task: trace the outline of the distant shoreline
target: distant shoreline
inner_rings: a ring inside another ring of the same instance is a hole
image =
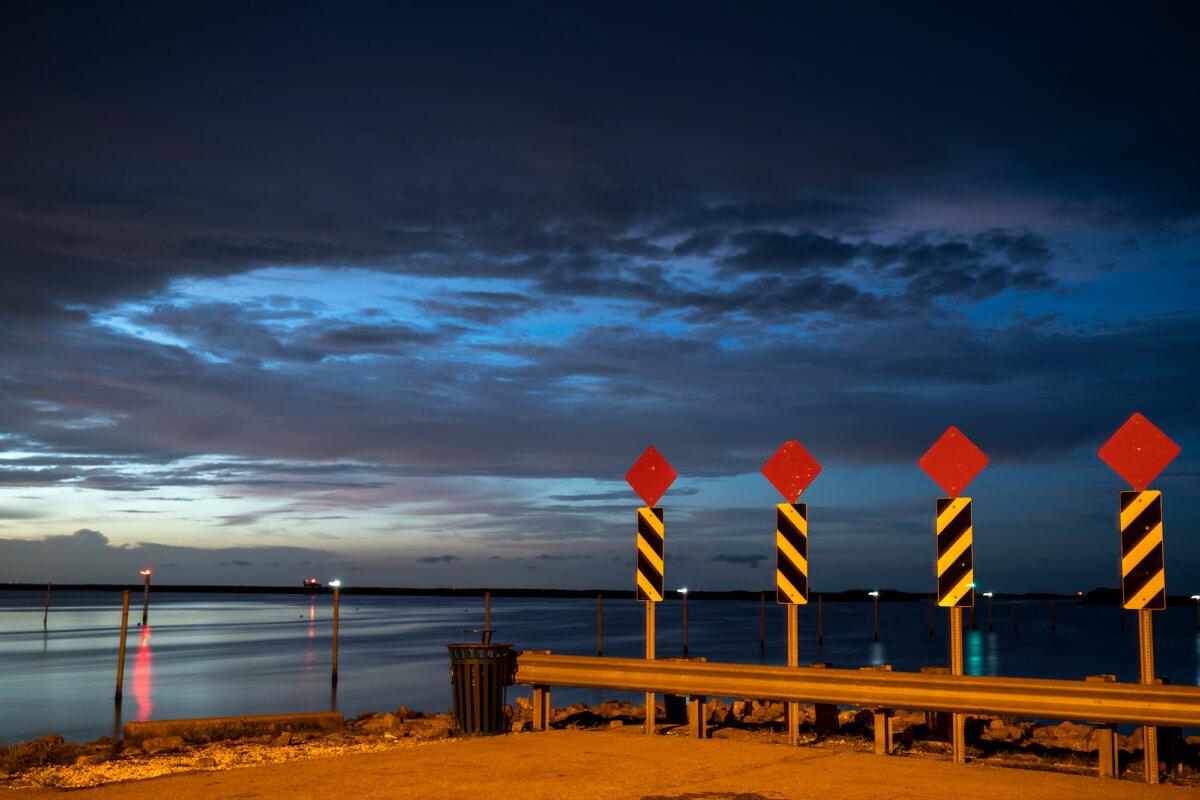
[[[493,597],[566,598],[593,598],[599,595],[611,600],[634,599],[633,590],[593,589],[551,589],[496,587],[442,587],[434,588],[343,586],[341,592],[346,595],[459,597],[481,597],[488,591]],[[333,592],[327,587],[218,585],[156,584],[151,589],[155,593],[270,594],[300,595]],[[1103,587],[1095,589],[1082,595],[1045,593],[995,593],[994,600],[1058,600],[1085,605],[1120,605],[1120,589]],[[757,601],[763,592],[744,590],[690,590],[688,596],[693,599],[714,600]],[[53,584],[56,590],[115,592],[127,589],[141,591],[141,583],[131,582],[127,584]],[[836,592],[813,593],[811,600],[814,604],[818,593],[826,602],[866,602],[871,600],[867,589],[853,589]],[[930,594],[885,589],[879,591],[880,602],[925,602]],[[23,591],[40,591],[46,589],[46,583],[9,582],[0,584],[0,590]],[[1184,595],[1168,596],[1168,606],[1192,605],[1195,601]],[[766,592],[767,602],[774,604],[773,592]],[[667,599],[678,600],[680,595],[673,593]],[[983,597],[976,600],[977,607],[983,605]]]

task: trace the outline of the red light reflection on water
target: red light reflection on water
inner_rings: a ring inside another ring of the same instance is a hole
[[[309,618],[310,625],[308,631],[308,638],[315,638],[315,600],[310,601]]]
[[[153,712],[153,697],[152,654],[150,646],[151,627],[147,626],[142,628],[140,641],[134,665],[132,688],[137,705],[137,720],[149,720]]]

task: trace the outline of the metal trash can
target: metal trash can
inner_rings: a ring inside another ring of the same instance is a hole
[[[453,697],[453,711],[457,730],[468,735],[492,735],[505,733],[505,688],[512,683],[513,666],[511,644],[447,644],[451,666],[450,674]]]

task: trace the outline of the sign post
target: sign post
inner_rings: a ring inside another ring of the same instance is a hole
[[[963,648],[963,608],[974,606],[973,533],[971,499],[959,495],[988,463],[988,457],[955,427],[951,425],[918,461],[919,465],[949,496],[937,499],[935,520],[937,593],[939,605],[950,609],[950,647],[951,675],[964,675]],[[956,763],[965,763],[965,714],[955,713],[953,717],[953,758]]]
[[[649,446],[626,474],[626,480],[647,505],[638,509],[637,521],[635,585],[637,598],[645,603],[645,656],[647,660],[655,659],[655,604],[663,600],[665,573],[665,518],[663,509],[655,505],[677,477],[677,473],[654,446]],[[646,692],[645,732],[651,736],[655,731],[655,692]]]
[[[1162,492],[1146,488],[1179,453],[1181,448],[1140,413],[1134,413],[1108,440],[1098,451],[1098,456],[1131,485],[1132,491],[1121,491],[1118,524],[1121,540],[1122,608],[1138,612],[1140,683],[1155,684],[1152,611],[1166,609],[1162,504]],[[1159,766],[1156,726],[1142,726],[1145,782],[1159,783]]]
[[[790,440],[779,447],[762,469],[762,473],[787,501],[776,506],[776,529],[775,536],[777,555],[776,584],[776,602],[787,606],[787,663],[789,667],[798,667],[798,606],[809,602],[808,557],[808,529],[807,504],[796,501],[820,472],[821,466],[797,440]],[[796,746],[799,739],[799,702],[787,702],[788,744]]]

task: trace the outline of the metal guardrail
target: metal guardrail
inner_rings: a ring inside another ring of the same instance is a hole
[[[1200,727],[1200,687],[1040,679],[986,677],[670,661],[573,656],[528,652],[518,655],[514,682],[537,687],[577,687],[711,697],[758,698],[853,706],[1031,717],[1103,723],[1132,723],[1181,727]]]

